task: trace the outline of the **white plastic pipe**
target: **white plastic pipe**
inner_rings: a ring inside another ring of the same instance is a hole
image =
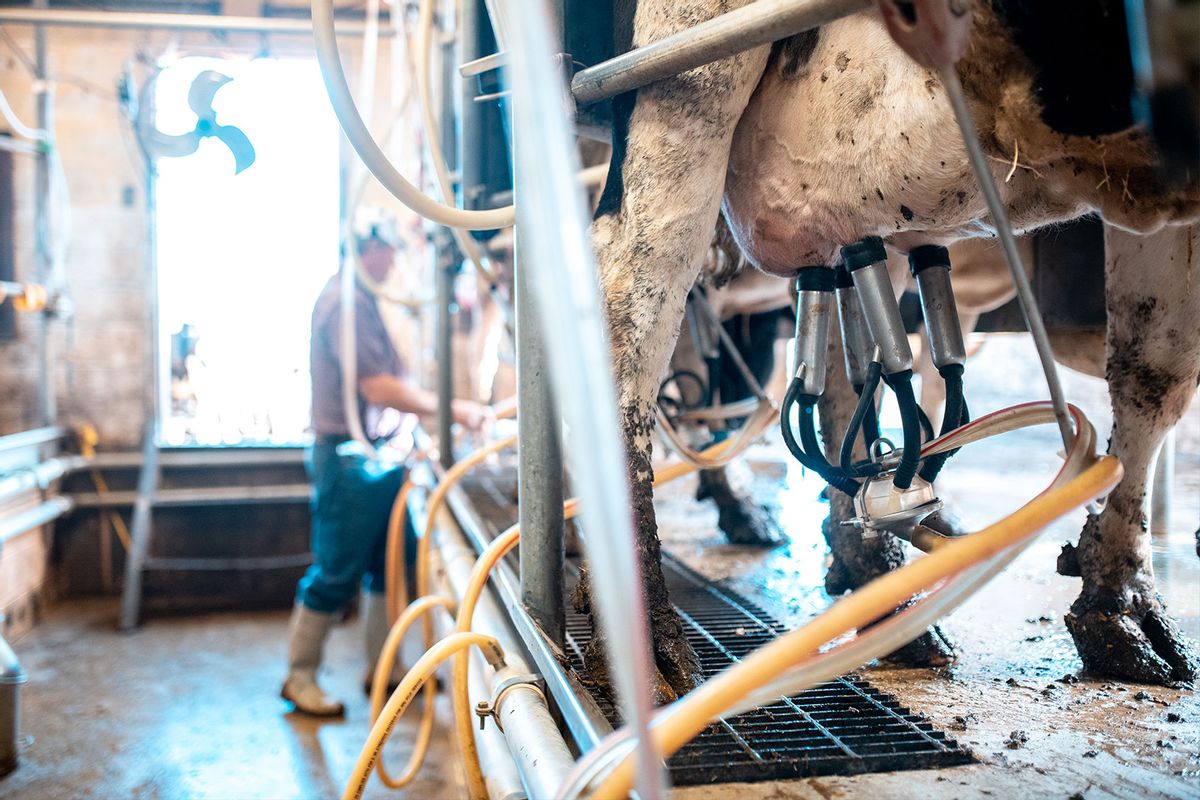
[[[492,230],[511,226],[515,221],[516,212],[512,206],[487,211],[468,211],[437,202],[426,195],[398,172],[373,138],[357,109],[344,72],[337,46],[333,15],[333,0],[312,0],[313,28],[317,55],[329,97],[348,139],[367,167],[390,193],[417,214],[448,227],[475,230]]]

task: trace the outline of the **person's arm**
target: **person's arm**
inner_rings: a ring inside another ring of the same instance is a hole
[[[381,374],[359,379],[359,391],[370,405],[393,408],[399,411],[430,417],[438,412],[438,400],[436,394],[391,375]],[[472,401],[455,399],[452,403],[452,414],[454,421],[471,430],[477,430],[489,414],[486,407]]]

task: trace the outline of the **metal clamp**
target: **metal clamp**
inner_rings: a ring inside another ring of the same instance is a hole
[[[512,675],[499,683],[494,690],[491,702],[485,701],[478,701],[474,712],[480,721],[479,726],[482,731],[489,716],[493,719],[498,729],[503,733],[503,726],[501,722],[500,711],[505,698],[510,691],[520,688],[525,688],[535,691],[541,698],[543,702],[547,702],[544,690],[545,684],[541,676],[533,673]]]

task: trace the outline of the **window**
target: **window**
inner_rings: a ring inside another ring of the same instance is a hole
[[[203,138],[196,154],[157,160],[156,207],[160,342],[163,354],[160,427],[164,443],[178,445],[296,444],[305,440],[310,400],[308,356],[310,313],[316,297],[338,265],[339,143],[337,125],[325,95],[318,67],[314,61],[278,59],[232,60],[188,57],[161,71],[156,86],[157,126],[165,134],[187,133],[197,120],[186,101],[191,82],[204,69],[214,69],[234,79],[217,91],[213,104],[218,124],[239,126],[256,148],[256,163],[236,176],[231,151],[215,138]]]

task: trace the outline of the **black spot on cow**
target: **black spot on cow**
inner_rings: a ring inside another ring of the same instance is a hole
[[[875,191],[879,199],[882,201],[884,200],[884,196],[880,188],[876,187]]]
[[[906,221],[911,221],[914,217],[914,212],[907,206],[902,204],[899,208],[901,214]]]
[[[835,65],[839,72],[845,72],[848,67],[850,61],[850,57],[846,51],[842,51],[837,54],[835,61]]]
[[[960,190],[956,192],[956,196],[960,205],[965,204],[966,196],[967,196],[965,191]]]
[[[820,34],[820,29],[812,29],[775,42],[772,47],[770,61],[784,78],[796,78],[808,64],[819,40]],[[826,79],[822,73],[822,82]]]
[[[1134,78],[1123,0],[992,0],[992,5],[1002,23],[1009,29],[1016,45],[1030,61],[1034,72],[1034,92],[1042,107],[1042,118],[1054,131],[1079,136],[1104,135],[1127,129],[1133,125]]]

